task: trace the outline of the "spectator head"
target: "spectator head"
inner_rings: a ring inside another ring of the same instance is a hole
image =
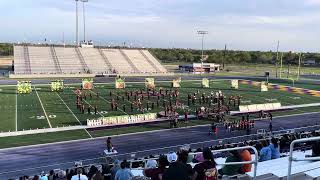
[[[277,141],[274,137],[273,139],[272,137],[271,142],[274,146],[276,148],[278,148],[278,139]]]
[[[234,150],[230,151],[230,154],[235,157],[238,157],[239,159],[239,154],[237,150]]]
[[[262,141],[261,139],[261,143],[262,147],[267,147],[268,146],[267,141],[263,139]]]
[[[66,172],[62,170],[61,170],[57,173],[57,177],[61,179],[62,179],[66,177]]]
[[[98,170],[99,169],[95,166],[93,164],[90,168],[89,172],[93,174],[95,174]]]
[[[82,174],[83,172],[84,171],[80,168],[77,169],[77,174]]]
[[[196,161],[197,162],[203,162],[204,160],[203,153],[200,153],[196,154],[194,158]]]
[[[178,157],[176,153],[174,152],[169,152],[167,155],[167,159],[169,163],[172,163],[177,161]]]
[[[159,168],[163,168],[167,166],[169,164],[166,156],[164,155],[162,155],[160,156],[158,162],[159,160],[158,165],[159,163]]]
[[[125,160],[121,162],[120,167],[121,169],[125,169],[127,165],[127,161]]]
[[[50,170],[49,175],[52,175],[50,176],[54,175],[54,170]]]
[[[33,180],[40,180],[40,177],[37,175],[36,174],[33,178]]]
[[[203,158],[206,160],[210,160],[211,161],[215,163],[213,164],[216,164],[212,153],[210,149],[211,148],[206,147],[205,149],[204,147],[202,154],[203,154]]]
[[[117,167],[119,167],[120,166],[120,162],[117,158],[114,162],[114,166]]]
[[[178,153],[178,161],[180,161],[184,163],[187,163],[188,159],[188,157],[189,151],[184,149],[180,149]]]
[[[151,159],[147,161],[146,166],[148,168],[156,168],[157,166],[157,161],[153,159]]]

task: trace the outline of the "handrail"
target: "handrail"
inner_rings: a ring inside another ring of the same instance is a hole
[[[289,162],[288,169],[287,180],[290,180],[292,165],[292,161],[309,161],[320,160],[320,156],[318,157],[309,157],[300,159],[298,158],[294,158],[293,155],[293,150],[294,146],[296,143],[300,143],[314,141],[319,141],[320,139],[320,137],[310,137],[312,138],[307,138],[299,139],[292,141],[290,145],[290,151],[288,160]]]

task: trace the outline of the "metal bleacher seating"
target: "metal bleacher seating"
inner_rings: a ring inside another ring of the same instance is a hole
[[[25,63],[24,53],[24,49],[23,46],[14,46],[14,69],[16,74],[27,74]]]
[[[42,47],[42,48],[30,46],[28,47],[29,51],[29,56],[31,69],[31,73],[34,74],[40,74],[49,73],[47,74],[57,73],[56,69],[51,53],[50,47]]]
[[[55,47],[56,54],[61,66],[62,73],[68,73],[72,74],[77,73],[85,73],[85,70],[82,65],[79,59],[76,51],[75,48],[71,48]]]
[[[148,74],[161,73],[167,73],[167,71],[148,50],[130,49],[105,49],[72,47],[52,46],[38,46],[18,45],[14,47],[14,58],[15,74],[93,74],[133,74],[131,73],[139,74],[150,73]]]
[[[161,65],[158,59],[156,59],[156,57],[151,54],[148,50],[141,50],[141,53],[155,66],[160,70],[157,71],[164,73],[168,72],[167,71],[164,66]]]
[[[103,74],[110,73],[109,67],[106,63],[101,55],[99,54],[98,49],[94,48],[79,48],[80,51],[85,61],[92,73],[100,74],[105,73]]]
[[[118,73],[133,73],[134,71],[133,67],[131,67],[127,60],[125,58],[122,54],[119,49],[102,49],[102,51],[107,58],[108,58],[110,62],[117,72]]]
[[[132,62],[137,68],[140,72],[145,73],[153,73],[157,72],[157,71],[141,53],[140,51],[133,49],[134,50],[126,49],[122,51],[130,58]]]

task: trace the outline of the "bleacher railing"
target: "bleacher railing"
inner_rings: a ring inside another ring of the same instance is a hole
[[[320,156],[318,157],[306,157],[301,159],[297,158],[295,158],[293,157],[293,153],[294,145],[298,143],[301,143],[313,141],[320,141],[320,137],[310,137],[312,138],[307,138],[299,139],[292,141],[290,145],[290,149],[289,156],[288,161],[289,159],[288,169],[287,180],[290,180],[292,166],[292,162],[295,161],[315,161],[320,160]]]

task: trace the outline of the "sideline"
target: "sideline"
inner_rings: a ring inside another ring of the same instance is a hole
[[[162,129],[160,130],[155,130],[139,132],[130,133],[115,135],[105,136],[90,138],[78,139],[74,140],[62,141],[58,142],[46,143],[30,145],[14,147],[12,147],[0,149],[0,152],[4,151],[11,150],[26,148],[32,147],[43,146],[51,145],[68,143],[86,141],[104,139],[107,137],[118,137],[134,135],[141,134],[145,134],[157,132],[163,132],[173,130],[171,129]],[[288,117],[301,116],[313,114],[320,114],[320,112],[311,112],[307,113],[295,114],[290,115],[276,116],[275,115],[274,120],[281,118]],[[189,129],[197,127],[204,127],[209,125],[211,124],[205,124],[203,125],[198,125],[186,127],[182,127],[178,129]],[[314,126],[309,126],[312,127],[316,127]],[[304,128],[306,127],[302,127],[300,128]],[[282,129],[281,131],[283,131]]]

